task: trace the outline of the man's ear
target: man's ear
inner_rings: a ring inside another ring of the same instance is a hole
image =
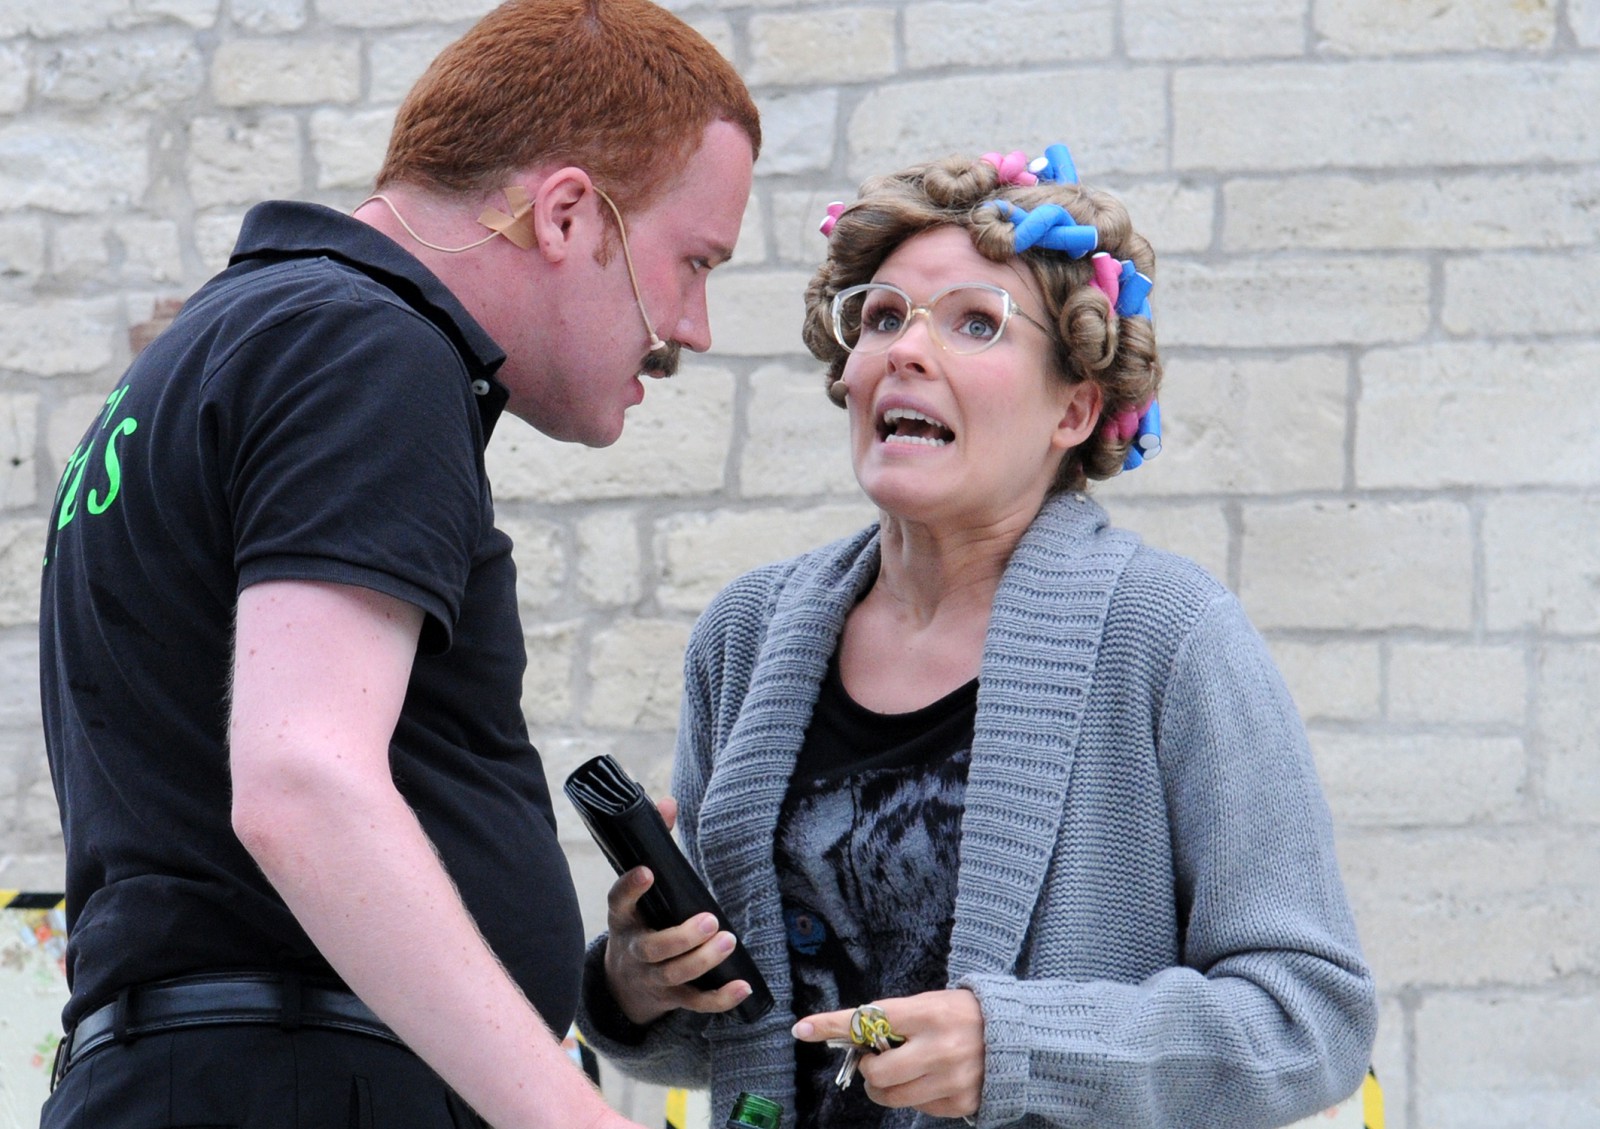
[[[585,236],[587,223],[596,216],[597,206],[594,188],[585,170],[568,166],[547,175],[534,192],[532,199],[532,212],[535,243],[539,251],[549,263],[560,262],[570,255],[576,242]]]
[[[1103,394],[1100,385],[1092,380],[1085,380],[1073,385],[1063,386],[1062,413],[1058,421],[1052,441],[1053,446],[1064,451],[1074,449],[1091,436],[1100,419],[1103,402]]]

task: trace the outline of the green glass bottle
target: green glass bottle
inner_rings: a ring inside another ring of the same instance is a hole
[[[783,1111],[781,1105],[764,1097],[746,1092],[740,1092],[726,1123],[726,1129],[779,1129]]]

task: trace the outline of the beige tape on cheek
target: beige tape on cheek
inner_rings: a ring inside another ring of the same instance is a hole
[[[523,250],[531,248],[535,243],[532,204],[524,188],[512,184],[503,190],[507,201],[512,210],[509,216],[491,208],[486,208],[478,218],[480,224],[503,236]]]

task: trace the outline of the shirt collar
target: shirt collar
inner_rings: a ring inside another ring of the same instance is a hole
[[[453,292],[417,259],[380,231],[350,216],[318,204],[288,201],[272,201],[256,205],[246,214],[229,266],[251,259],[271,260],[324,256],[353,267],[391,289],[403,301],[438,326],[455,342],[468,366],[487,441],[510,395],[495,375],[507,355],[467,311]]]

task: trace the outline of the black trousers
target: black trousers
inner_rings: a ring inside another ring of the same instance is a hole
[[[416,1055],[402,1047],[362,1035],[306,1027],[290,1032],[267,1024],[189,1028],[105,1046],[72,1066],[44,1105],[40,1129],[489,1129]]]

